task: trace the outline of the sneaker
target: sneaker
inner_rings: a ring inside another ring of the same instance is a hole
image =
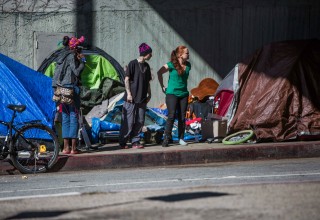
[[[119,145],[120,149],[128,149],[130,148],[126,145]]]
[[[142,149],[145,147],[143,145],[138,142],[137,142],[133,144],[132,147],[134,149]]]
[[[189,144],[187,143],[183,140],[183,139],[179,139],[179,144],[185,146]]]

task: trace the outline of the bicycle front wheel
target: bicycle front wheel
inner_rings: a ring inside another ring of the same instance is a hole
[[[41,124],[31,124],[23,127],[18,130],[15,134],[13,140],[13,152],[10,156],[13,164],[21,173],[31,174],[29,173],[41,173],[45,172],[51,168],[56,162],[58,158],[59,150],[59,143],[58,139],[53,130],[46,126]]]

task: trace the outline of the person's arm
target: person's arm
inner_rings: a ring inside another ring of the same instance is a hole
[[[52,79],[52,87],[54,87],[54,89],[57,85],[57,84],[59,81],[62,69],[62,64],[58,64],[58,62],[54,71],[54,73]]]
[[[151,100],[151,89],[150,82],[149,80],[148,90],[147,103]]]
[[[129,78],[130,80],[129,76],[125,76],[125,81],[124,79],[125,83],[125,87],[127,94],[127,102],[132,102],[132,96],[130,87],[130,83]]]
[[[85,65],[83,61],[81,59],[79,60],[80,64],[79,66],[76,66],[76,59],[78,59],[77,56],[76,57],[73,53],[72,55],[73,56],[72,59],[74,59],[70,62],[70,66],[72,70],[76,77],[79,77],[80,74],[83,69],[84,69]]]
[[[161,76],[169,70],[169,69],[167,64],[164,65],[159,69],[157,73],[158,77],[158,80],[160,84],[162,91],[165,93],[166,88],[163,83],[163,76]]]

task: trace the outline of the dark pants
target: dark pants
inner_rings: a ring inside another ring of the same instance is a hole
[[[180,139],[184,139],[185,125],[185,117],[187,109],[188,101],[188,96],[186,97],[181,98],[171,94],[167,94],[166,97],[166,103],[168,111],[168,117],[166,123],[165,135],[171,137],[172,130],[175,118],[175,114],[177,111],[178,129],[178,138]]]
[[[144,125],[146,108],[147,104],[145,103],[134,103],[124,102],[122,111],[122,115],[120,132],[119,143],[121,146],[125,146],[127,142],[130,137],[132,139],[132,143],[139,142],[140,140],[140,134]]]

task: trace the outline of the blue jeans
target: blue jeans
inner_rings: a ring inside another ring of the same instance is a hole
[[[62,138],[70,138],[75,139],[73,138],[78,138],[78,130],[79,126],[78,121],[78,111],[74,105],[72,105],[62,104]]]

